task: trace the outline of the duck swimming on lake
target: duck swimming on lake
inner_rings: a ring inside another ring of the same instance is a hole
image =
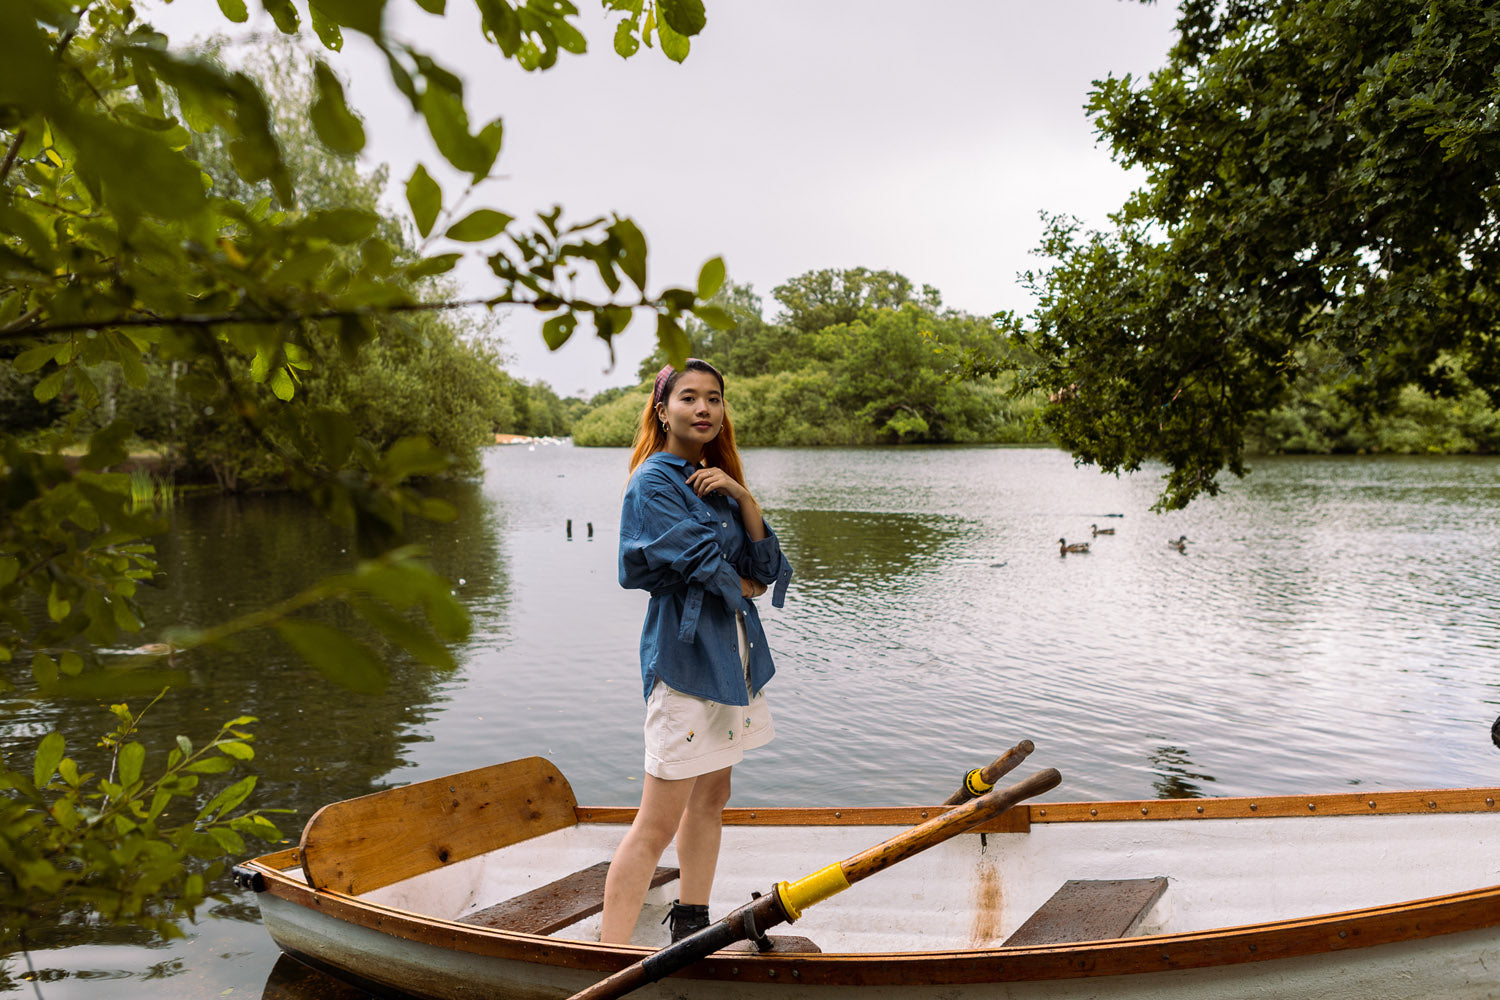
[[[1059,538],[1060,554],[1064,556],[1070,553],[1089,553],[1089,543],[1081,543],[1067,544],[1065,538]]]
[[[1172,548],[1176,549],[1177,551],[1185,553],[1185,548],[1187,540],[1185,535],[1184,535],[1175,540],[1168,540],[1167,545]]]
[[[1095,538],[1099,535],[1112,535],[1116,533],[1116,529],[1114,528],[1099,529],[1096,524],[1091,524],[1091,529]]]

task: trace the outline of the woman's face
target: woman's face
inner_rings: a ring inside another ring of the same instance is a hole
[[[666,425],[669,449],[675,452],[681,450],[695,455],[719,434],[724,418],[724,403],[718,379],[712,373],[690,370],[679,375],[667,400],[658,404],[657,411],[660,418]]]

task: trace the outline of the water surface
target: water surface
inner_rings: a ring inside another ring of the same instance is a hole
[[[1153,515],[1156,476],[1106,477],[1048,449],[748,450],[747,474],[797,572],[784,609],[761,608],[779,670],[769,689],[779,737],[735,772],[735,805],[910,804],[941,801],[964,772],[1025,737],[1036,741],[1035,763],[1065,774],[1052,799],[1261,794],[1500,784],[1489,727],[1500,708],[1500,461],[1488,458],[1260,458],[1251,476],[1185,511]],[[354,697],[306,670],[273,637],[247,637],[234,652],[184,656],[185,681],[148,718],[148,739],[210,735],[218,722],[244,712],[259,716],[259,805],[290,808],[289,834],[324,802],[510,758],[542,753],[560,766],[583,804],[635,804],[641,777],[641,694],[636,649],[646,595],[619,589],[614,572],[624,450],[513,446],[488,452],[483,481],[444,487],[461,518],[420,532],[475,619],[456,672],[444,675],[394,658],[385,695]],[[350,563],[345,541],[295,497],[210,498],[180,504],[160,545],[167,586],[146,595],[153,624],[208,624],[284,595]],[[231,891],[231,902],[206,908],[187,941],[148,947],[133,933],[80,930],[72,941],[33,955],[48,1000],[138,997],[344,997],[346,991],[283,969],[247,895]],[[29,748],[46,728],[62,727],[72,748],[87,746],[108,723],[98,705],[15,700],[0,705],[4,749]],[[0,970],[0,989],[31,990],[16,959]],[[1091,541],[1088,555],[1059,556],[1058,538]],[[1165,541],[1187,535],[1184,554]],[[1116,534],[1092,538],[1091,523]]]

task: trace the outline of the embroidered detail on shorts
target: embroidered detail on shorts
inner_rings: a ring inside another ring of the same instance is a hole
[[[728,732],[728,739],[732,741],[734,738],[734,732],[732,728]]]
[[[695,731],[689,731],[686,737],[686,742],[691,742],[695,735]]]
[[[752,724],[752,719],[746,715],[744,724],[745,728],[749,728]]]

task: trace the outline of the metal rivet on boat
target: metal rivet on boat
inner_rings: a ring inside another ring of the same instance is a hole
[[[1377,804],[1375,800],[1369,800],[1367,804],[1369,808],[1373,809],[1376,808]]]
[[[835,811],[834,816],[835,814],[835,818],[841,818],[841,811]]]
[[[923,810],[921,813],[921,817],[925,819],[929,815],[927,810]]]
[[[1250,811],[1258,811],[1258,804],[1252,802],[1249,806]]]
[[[1315,811],[1316,807],[1316,803],[1308,803],[1308,807],[1310,811]]]
[[[1430,808],[1436,808],[1438,804],[1434,801],[1429,801],[1428,804]]]
[[[794,969],[791,974],[795,978],[800,978],[800,970]]]
[[[1148,814],[1148,808],[1143,806],[1140,811],[1143,816]]]
[[[1204,808],[1201,804],[1196,807],[1196,812],[1200,814],[1204,813]]]
[[[1039,814],[1041,816],[1045,816],[1046,814],[1046,810],[1044,809],[1040,809]]]
[[[1341,939],[1343,938],[1347,938],[1347,931],[1343,930],[1338,931],[1338,935]]]
[[[1097,808],[1090,808],[1090,816],[1097,816]]]
[[[1258,951],[1258,946],[1252,942],[1248,947],[1248,949],[1251,953]]]
[[[757,814],[753,811],[749,813],[749,818],[751,819],[755,819]]]
[[[731,972],[732,975],[738,975],[741,970],[737,967],[732,967]]]
[[[775,978],[777,975],[777,970],[773,969],[767,970],[767,974],[769,978]]]
[[[1491,796],[1490,798],[1486,798],[1485,802],[1487,806],[1492,807],[1494,806],[1494,800]]]
[[[456,790],[455,786],[450,786],[450,793],[454,793],[457,791]]]

